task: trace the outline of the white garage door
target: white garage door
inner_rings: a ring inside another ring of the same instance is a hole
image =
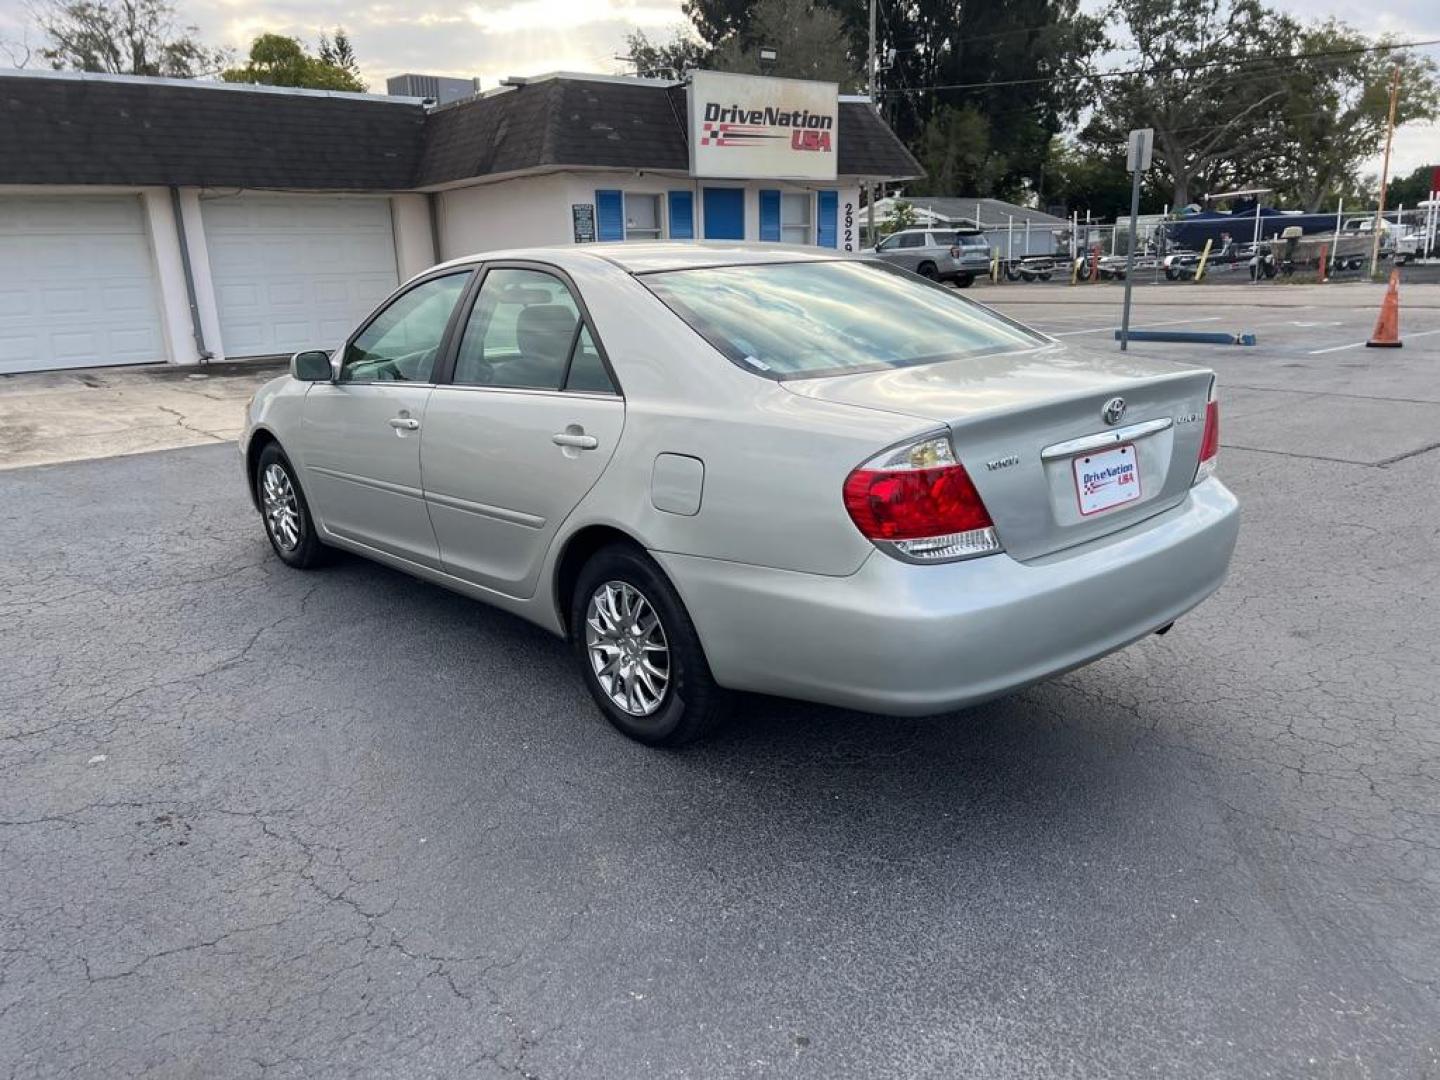
[[[206,198],[202,203],[202,215],[225,355],[235,357],[286,354],[309,347],[334,347],[398,284],[392,223],[388,199],[244,194]]]
[[[141,200],[136,196],[0,196],[0,373],[113,364],[160,362],[166,359],[158,293]]]

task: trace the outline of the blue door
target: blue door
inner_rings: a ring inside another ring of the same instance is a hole
[[[669,238],[673,240],[694,239],[693,204],[692,191],[672,190],[669,194]]]
[[[704,238],[708,240],[743,240],[745,236],[744,205],[744,190],[739,188],[708,188],[703,188]]]
[[[838,192],[833,190],[821,190],[817,197],[817,245],[823,247],[838,248]]]

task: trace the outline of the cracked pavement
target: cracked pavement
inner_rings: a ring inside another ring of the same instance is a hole
[[[352,557],[310,575],[289,570],[270,554],[229,446],[210,446],[0,473],[0,1045],[0,1077],[999,1077],[1440,1077],[1440,505],[1440,451],[1421,451],[1438,405],[1427,389],[1440,343],[1429,353],[1348,353],[1350,389],[1413,380],[1415,404],[1384,430],[1320,456],[1311,425],[1266,426],[1278,393],[1311,403],[1315,423],[1338,423],[1345,395],[1284,352],[1222,357],[1224,385],[1251,385],[1230,416],[1225,447],[1220,473],[1244,500],[1244,526],[1230,582],[1171,632],[1054,681],[961,715],[916,721],[874,718],[758,697],[740,701],[735,722],[712,742],[675,754],[633,746],[599,720],[561,643],[513,618]]]

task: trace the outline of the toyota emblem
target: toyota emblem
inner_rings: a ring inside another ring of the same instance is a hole
[[[1125,400],[1120,397],[1115,397],[1106,402],[1102,411],[1102,418],[1107,425],[1116,425],[1124,418],[1127,406]]]

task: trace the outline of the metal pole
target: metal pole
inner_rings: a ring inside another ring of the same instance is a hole
[[[1256,199],[1255,225],[1252,246],[1254,265],[1254,280],[1258,285],[1262,279],[1262,268],[1259,247],[1261,224],[1261,208],[1259,195]]]
[[[871,107],[876,108],[876,48],[877,0],[869,0],[869,25],[867,65],[866,71],[867,77],[866,88]],[[875,204],[878,185],[867,184],[868,226],[870,247],[878,246],[875,221]]]
[[[869,0],[869,26],[867,68],[867,94],[872,105],[876,102],[876,39],[877,17],[877,0]]]
[[[871,247],[878,247],[878,238],[876,234],[875,209],[876,194],[878,190],[878,185],[867,184],[866,187],[868,196],[867,203],[869,243]]]
[[[1334,244],[1332,250],[1330,264],[1332,268],[1339,268],[1338,258],[1339,254],[1339,245],[1342,229],[1343,207],[1343,196],[1338,201]],[[1327,278],[1333,275],[1333,269],[1327,273]]]
[[[1121,351],[1127,351],[1131,309],[1135,249],[1136,243],[1138,210],[1141,184],[1141,171],[1137,168],[1133,173],[1131,206],[1129,225],[1129,238],[1127,254],[1124,301],[1121,334]]]
[[[1008,265],[1013,263],[1013,238],[1014,234],[1013,223],[1013,215],[1009,215],[1007,226],[1007,247],[1006,260]]]
[[[1383,160],[1380,191],[1372,241],[1372,253],[1370,274],[1373,279],[1378,272],[1378,262],[1380,243],[1380,231],[1382,226],[1388,183],[1388,177],[1400,78],[1400,69],[1398,65],[1393,70],[1390,95],[1385,150]]]

